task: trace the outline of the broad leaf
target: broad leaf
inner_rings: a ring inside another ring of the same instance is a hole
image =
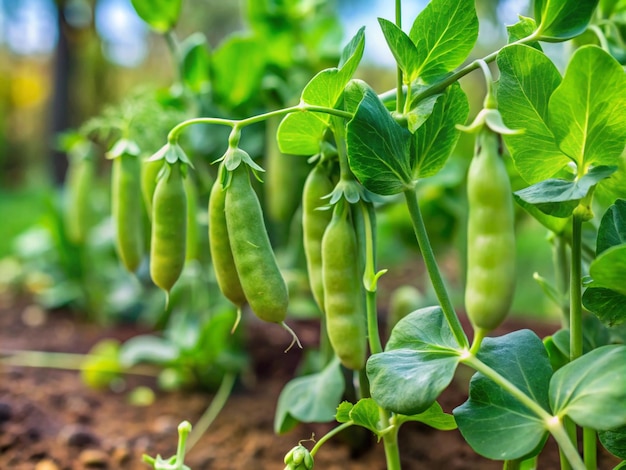
[[[348,123],[346,136],[349,164],[353,173],[368,190],[381,195],[390,195],[400,193],[412,184],[411,169],[409,163],[409,151],[411,134],[393,119],[373,90],[363,82],[353,81],[346,89],[346,94],[361,93],[363,97],[356,111],[353,119]]]
[[[609,330],[597,318],[592,315],[588,315],[583,318],[583,354],[590,352],[599,347],[610,344],[611,340]],[[559,349],[568,359],[570,355],[570,332],[568,328],[562,328],[553,334],[552,336],[555,347]]]
[[[380,426],[379,422],[380,420],[380,410],[377,404],[370,398],[366,398],[358,401],[352,408],[349,413],[350,419],[354,421],[355,424],[368,429],[379,436]]]
[[[598,254],[613,246],[622,244],[626,244],[626,200],[619,199],[607,210],[603,216],[598,230],[596,252]]]
[[[561,82],[561,77],[555,65],[541,52],[531,47],[523,45],[512,45],[502,49],[498,55],[497,62],[500,72],[500,78],[497,91],[498,107],[507,126],[512,129],[524,129],[524,134],[505,135],[504,139],[520,174],[526,181],[532,184],[552,177],[570,161],[560,150],[556,144],[553,134],[548,125],[548,105],[550,97]]]
[[[593,279],[592,287],[604,287],[626,296],[626,244],[614,246],[601,253],[590,265],[590,274]]]
[[[626,141],[626,75],[621,65],[607,53],[595,46],[583,46],[573,54],[562,82],[552,95],[549,104],[549,123],[559,148],[575,162],[580,171],[591,165],[615,165],[623,151]]]
[[[214,78],[213,85],[215,94],[231,106],[236,107],[248,101],[259,88],[266,63],[265,48],[256,38],[237,35],[233,35],[224,41],[215,51],[213,57],[213,68]]]
[[[598,287],[590,287],[585,290],[582,298],[582,302],[586,309],[593,313],[599,320],[610,327],[621,324],[626,320],[626,296],[620,293],[610,289]]]
[[[607,207],[613,204],[616,199],[626,199],[626,153],[623,153],[616,163],[618,170],[609,178],[603,181],[599,184],[594,192],[594,201],[597,201],[601,207]]]
[[[444,412],[441,406],[438,402],[434,402],[427,410],[419,414],[409,416],[401,415],[396,415],[396,422],[400,424],[411,421],[420,422],[425,424],[435,429],[442,430],[452,430],[457,428],[457,427],[454,417],[450,414]]]
[[[199,94],[208,91],[211,82],[210,75],[210,63],[211,61],[206,38],[202,33],[195,33],[186,39],[181,46],[182,52],[182,79],[185,85],[192,91]]]
[[[550,382],[550,402],[554,414],[561,416],[567,415],[578,425],[598,430],[608,430],[626,425],[626,345],[611,345],[598,348],[556,371]]]
[[[621,426],[623,427],[608,431],[603,431],[599,433],[599,438],[603,446],[612,454],[622,459],[626,460],[626,426]]]
[[[560,235],[564,234],[571,226],[569,219],[560,217],[555,217],[542,212],[538,207],[519,198],[514,196],[515,201],[534,218],[545,227],[555,234]]]
[[[471,51],[478,37],[478,21],[475,8],[474,0],[432,0],[416,18],[409,34],[418,55],[417,61],[418,67],[414,74],[421,78],[424,82],[428,83],[461,65]]]
[[[476,452],[488,458],[499,460],[513,460],[539,452],[547,436],[544,423],[536,414],[481,373],[476,373],[470,382],[470,396],[468,401],[453,411],[458,426],[465,439]],[[548,383],[553,371],[542,342],[531,330],[521,330],[501,337],[485,339],[478,355],[478,359],[495,370],[511,382],[548,412]]]
[[[143,20],[153,29],[160,33],[165,33],[171,30],[176,24],[180,15],[182,0],[130,0],[139,17]]]
[[[569,217],[580,202],[599,181],[608,177],[615,172],[616,167],[600,166],[591,169],[589,172],[576,181],[570,181],[559,179],[551,179],[538,183],[514,193],[515,198],[523,201],[527,204],[533,205],[542,212],[551,216],[565,218]]]
[[[540,40],[545,41],[562,41],[570,39],[583,33],[589,23],[598,0],[535,0],[535,17],[539,23],[538,32]]]
[[[387,410],[406,415],[413,415],[421,413],[430,408],[439,395],[451,382],[460,359],[460,349],[446,321],[441,308],[437,306],[418,310],[401,319],[394,328],[387,344],[385,352],[372,355],[367,362],[367,374],[370,381],[371,395],[378,404]]]
[[[438,98],[429,117],[414,133],[414,140],[411,150],[411,166],[414,179],[430,177],[437,173],[445,164],[457,143],[460,134],[456,126],[465,122],[469,112],[469,107],[466,95],[457,83],[447,89],[445,93]]]
[[[344,49],[339,64],[339,68],[332,68],[321,71],[313,77],[305,87],[301,96],[301,101],[308,104],[333,108],[337,105],[347,85],[361,60],[364,48],[364,31],[362,27]],[[281,152],[296,155],[312,155],[318,152],[321,140],[330,122],[330,115],[322,113],[293,113],[286,116],[282,121],[277,132],[277,138]]]
[[[321,372],[292,379],[282,390],[278,400],[274,423],[274,429],[276,433],[283,433],[288,431],[299,422],[328,422],[333,420],[339,403],[343,394],[345,385],[339,361],[335,359],[330,363]]]

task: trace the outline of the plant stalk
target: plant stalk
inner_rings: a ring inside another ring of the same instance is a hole
[[[582,227],[583,219],[575,213],[572,219],[572,237],[570,291],[570,362],[581,356],[583,351],[582,302]]]
[[[587,470],[597,470],[597,441],[596,430],[589,428],[583,428],[583,453],[585,465]]]
[[[417,199],[416,187],[404,191],[406,202],[412,221],[416,237],[432,284],[447,322],[458,344],[465,349],[469,347],[469,343],[452,303],[439,269],[429,239],[421,213]]]

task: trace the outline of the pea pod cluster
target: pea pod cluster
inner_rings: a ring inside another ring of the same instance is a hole
[[[515,254],[514,211],[510,181],[505,165],[501,157],[501,136],[485,125],[477,134],[475,155],[470,165],[467,181],[467,192],[469,206],[467,248],[467,279],[465,295],[465,305],[467,314],[474,328],[488,332],[497,327],[504,319],[509,311],[513,296],[515,284]]]
[[[228,237],[236,272],[246,299],[252,310],[259,318],[268,322],[283,323],[286,317],[289,299],[288,290],[273,252],[263,218],[263,214],[259,200],[250,182],[248,165],[241,162],[229,175],[224,204],[225,218]]]

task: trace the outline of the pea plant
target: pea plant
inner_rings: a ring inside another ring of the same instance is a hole
[[[284,388],[276,404],[275,431],[284,433],[300,422],[338,421],[338,426],[316,441],[310,450],[300,443],[285,455],[286,470],[312,469],[315,455],[330,438],[347,428],[365,428],[382,440],[389,470],[401,468],[398,435],[401,424],[417,420],[442,431],[458,428],[469,445],[483,457],[503,461],[507,469],[533,467],[549,436],[559,445],[562,469],[596,469],[598,441],[615,456],[626,460],[626,336],[619,326],[626,318],[626,164],[626,77],[622,63],[626,4],[616,0],[536,0],[533,18],[523,17],[508,29],[508,44],[482,58],[466,63],[478,37],[478,21],[473,0],[432,0],[405,33],[401,23],[401,0],[395,1],[395,21],[379,18],[380,26],[397,65],[396,89],[378,93],[363,80],[354,79],[365,48],[365,29],[359,30],[343,49],[337,65],[320,71],[303,87],[298,103],[243,118],[200,117],[183,120],[170,130],[165,144],[149,159],[156,168],[153,179],[150,273],[154,283],[168,293],[177,281],[185,262],[186,180],[195,169],[180,140],[187,130],[196,125],[226,127],[229,133],[208,203],[208,232],[212,266],[221,292],[241,313],[246,306],[261,319],[284,326],[297,342],[297,332],[289,328],[290,293],[268,232],[255,181],[270,181],[278,167],[264,169],[245,148],[243,134],[266,121],[280,150],[293,161],[308,162],[308,174],[301,191],[302,238],[311,293],[321,313],[319,363],[310,374],[294,378]],[[418,196],[419,183],[441,171],[455,147],[461,131],[475,135],[475,150],[467,176],[467,278],[464,307],[474,334],[467,337],[430,243]],[[438,304],[413,311],[398,321],[385,344],[378,328],[377,283],[386,270],[377,267],[377,210],[386,199],[403,197]],[[543,340],[530,330],[492,336],[510,310],[516,280],[514,203],[549,229],[555,255],[555,285],[536,275],[543,289],[561,307],[563,328]],[[446,414],[436,400],[451,383],[460,364],[473,369],[468,401]],[[458,80],[475,71],[483,73],[487,89],[483,108],[468,126],[469,101]],[[151,24],[167,32],[176,23],[171,3],[138,12]],[[562,73],[541,44],[567,42],[567,64]],[[506,148],[527,187],[513,193],[504,161]],[[276,9],[305,9],[308,2],[278,3]],[[288,201],[292,192],[274,187]],[[500,75],[495,81],[491,74],[495,64]],[[137,245],[129,233],[128,248]]]

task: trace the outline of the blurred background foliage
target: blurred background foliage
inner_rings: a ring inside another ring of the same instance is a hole
[[[100,321],[134,320],[148,312],[151,323],[164,326],[161,294],[150,288],[146,265],[134,277],[121,269],[113,247],[109,200],[109,162],[102,157],[129,122],[133,122],[134,139],[142,143],[142,151],[149,154],[164,144],[171,125],[191,115],[242,117],[296,102],[303,86],[318,70],[335,65],[342,46],[362,25],[366,25],[366,48],[363,62],[357,73],[380,93],[395,86],[395,67],[375,18],[393,16],[392,4],[385,0],[311,0],[294,2],[304,6],[299,19],[268,15],[280,2],[276,0],[256,1],[185,0],[175,34],[183,42],[199,31],[205,35],[213,72],[209,91],[203,88],[202,76],[192,85],[193,100],[181,89],[177,63],[166,38],[150,30],[135,12],[130,0],[0,0],[0,275],[0,285],[31,294],[47,308],[70,307]],[[470,139],[461,138],[457,151],[441,174],[420,184],[422,204],[436,249],[454,248],[453,253],[442,252],[444,266],[460,301],[463,282],[464,175],[474,146]],[[96,178],[90,188],[90,210],[94,217],[89,242],[81,245],[71,240],[64,222],[63,188],[71,152],[58,136],[78,128],[96,144]],[[531,275],[537,269],[550,278],[550,245],[544,241],[545,231],[520,212],[520,283],[513,310],[542,317],[556,312],[554,305],[542,304],[544,297]],[[404,207],[389,200],[381,211],[379,241],[382,267],[402,266],[419,255]],[[476,0],[482,30],[473,57],[482,57],[507,42],[504,25],[516,23],[518,14],[530,14],[529,0]],[[197,126],[189,133],[185,147],[196,163],[199,207],[204,208],[215,170],[209,164],[222,154],[227,142],[224,129]],[[483,78],[472,74],[461,81],[475,113],[482,106]],[[267,143],[263,127],[245,134],[244,145],[253,156],[261,155]],[[427,1],[404,2],[403,21],[406,30]],[[415,282],[414,272],[403,278],[405,270],[399,269],[395,278],[390,273],[388,283]],[[199,276],[182,281],[178,289],[198,289]],[[283,259],[295,259],[294,247],[285,247]],[[199,210],[200,232],[206,232],[206,221]],[[247,50],[234,71],[232,59]],[[511,174],[519,187],[523,184],[511,166]],[[290,282],[301,286],[301,279],[295,274]],[[244,83],[231,81],[238,76],[247,77]],[[309,21],[313,11],[321,21]],[[299,48],[286,49],[294,40]],[[421,279],[420,289],[429,283]]]

